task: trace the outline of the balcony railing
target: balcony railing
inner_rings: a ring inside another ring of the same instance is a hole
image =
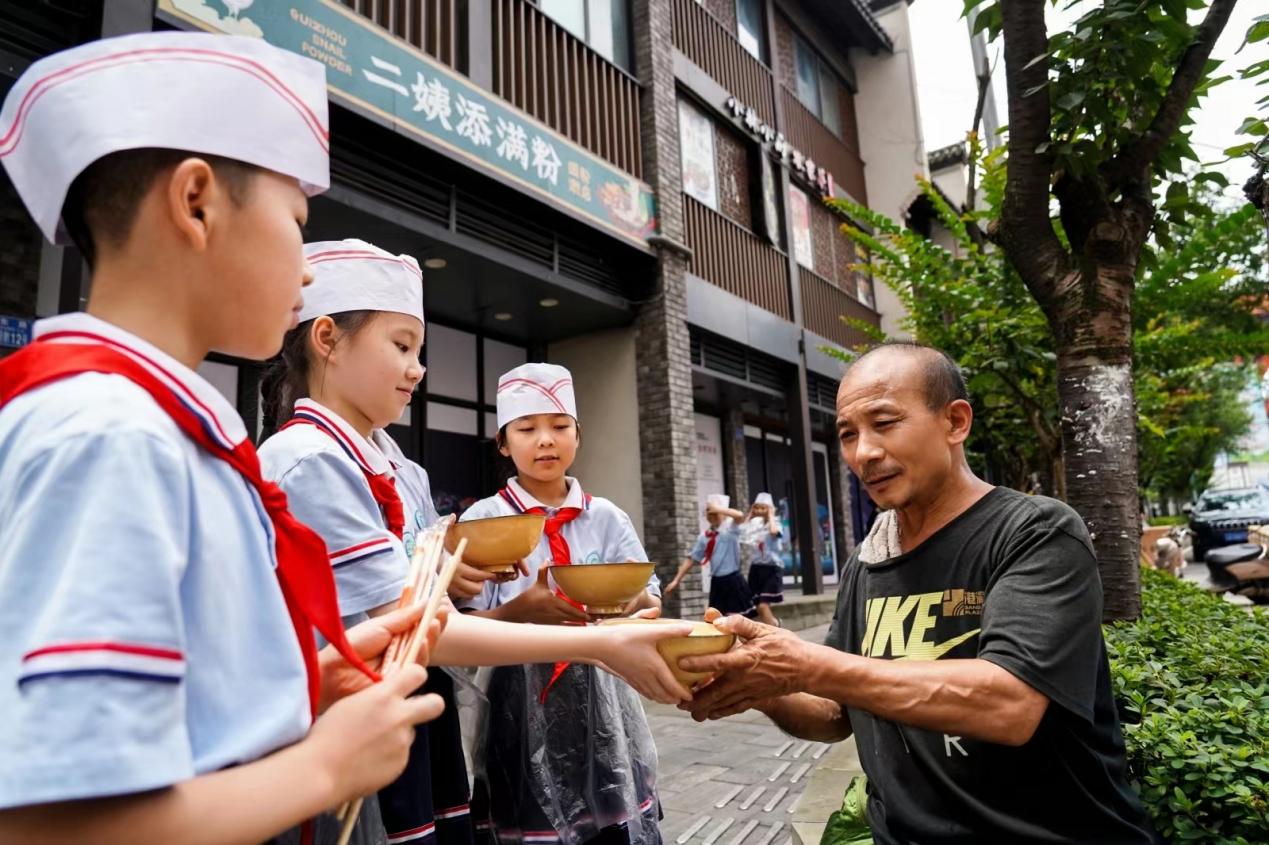
[[[466,12],[467,0],[338,0],[345,6],[378,24],[385,29],[441,62],[462,72],[466,72],[465,42]]]
[[[841,317],[856,318],[877,326],[880,322],[877,312],[869,308],[832,282],[804,267],[799,267],[804,327],[848,349],[858,345],[873,342],[866,334],[842,321]]]
[[[753,107],[761,119],[770,125],[775,125],[775,107],[772,74],[764,64],[750,54],[723,24],[695,0],[673,0],[674,21],[673,42],[675,47],[745,105]]]
[[[792,320],[788,282],[787,257],[751,232],[689,196],[683,195],[687,243],[693,251],[691,271],[705,280],[787,320]]]
[[[831,172],[836,182],[861,203],[867,202],[863,163],[858,154],[839,138],[799,101],[795,94],[782,85],[781,92],[785,126],[783,130],[791,145],[810,157],[818,164]],[[844,131],[853,130],[853,117],[842,116],[846,125]]]
[[[493,87],[496,94],[612,164],[638,178],[642,173],[639,109],[640,86],[637,81],[614,65],[525,0],[493,0]]]

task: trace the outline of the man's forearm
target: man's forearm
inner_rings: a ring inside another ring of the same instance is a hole
[[[999,666],[982,659],[930,661],[892,661],[866,658],[816,646],[814,660],[808,662],[804,689],[809,693],[867,711],[882,718],[920,728],[1007,745],[1021,745],[1030,739],[1048,703],[1046,698]]]
[[[804,693],[797,694],[771,699],[758,705],[756,709],[765,714],[784,732],[801,739],[830,743],[844,740],[852,734],[852,728],[846,710],[833,701]]]

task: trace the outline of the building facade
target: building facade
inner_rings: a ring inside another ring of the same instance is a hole
[[[867,504],[838,456],[833,426],[834,396],[843,365],[826,351],[868,342],[860,324],[882,326],[886,304],[823,197],[847,197],[886,212],[906,208],[913,173],[925,168],[906,31],[907,4],[848,0],[298,0],[225,3],[221,0],[40,0],[0,4],[0,96],[29,63],[50,52],[100,37],[169,27],[257,36],[326,63],[331,97],[332,189],[311,203],[308,239],[358,237],[417,257],[425,269],[428,374],[419,396],[390,432],[430,472],[439,510],[452,513],[499,488],[509,468],[493,447],[497,375],[526,360],[549,360],[572,369],[585,435],[574,475],[628,511],[661,571],[672,572],[699,532],[705,495],[725,491],[742,510],[763,489],[775,496],[794,542],[785,566],[789,589],[816,594],[832,583],[868,517]],[[0,343],[11,349],[25,341],[31,319],[83,307],[90,278],[76,250],[44,244],[5,178],[0,176]],[[260,364],[212,356],[203,370],[261,433]],[[695,615],[705,606],[700,581],[692,578],[668,611]]]

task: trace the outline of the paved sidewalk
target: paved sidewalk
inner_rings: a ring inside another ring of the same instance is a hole
[[[752,712],[728,719],[699,724],[677,708],[646,703],[646,711],[659,753],[658,789],[665,812],[661,830],[666,844],[681,845],[786,845],[791,842],[815,845],[829,813],[840,807],[846,784],[858,769],[853,740],[833,746],[790,739],[762,715]],[[799,633],[806,640],[822,642],[828,626],[819,626]]]

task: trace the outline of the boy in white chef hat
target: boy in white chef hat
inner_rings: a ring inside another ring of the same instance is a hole
[[[254,39],[182,33],[154,33],[93,42],[37,61],[19,78],[0,109],[0,160],[38,226],[50,240],[73,239],[94,269],[88,311],[39,322],[35,342],[0,363],[0,738],[0,842],[263,841],[341,802],[372,791],[397,775],[405,761],[413,725],[436,717],[442,706],[436,697],[408,698],[427,674],[414,666],[378,685],[364,663],[413,620],[406,613],[384,618],[344,636],[324,543],[287,512],[284,495],[260,477],[258,460],[238,413],[194,370],[211,349],[257,360],[274,354],[297,315],[309,272],[301,250],[308,197],[329,185],[327,104],[323,66]],[[334,645],[318,658],[313,629]]]
[[[705,516],[708,526],[698,537],[692,549],[682,563],[675,577],[666,588],[667,595],[676,589],[695,564],[709,569],[709,605],[725,615],[740,614],[751,617],[757,613],[748,586],[741,573],[740,542],[741,534],[739,522],[745,517],[741,511],[730,508],[730,497],[723,494],[709,494],[707,498]]]

